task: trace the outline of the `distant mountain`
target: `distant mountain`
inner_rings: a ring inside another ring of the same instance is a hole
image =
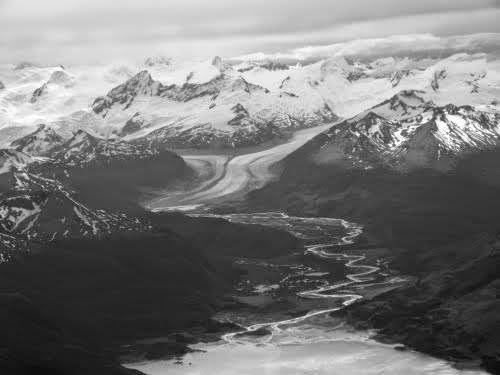
[[[285,137],[287,131],[296,128],[314,126],[337,120],[336,116],[327,103],[321,100],[317,103],[304,103],[296,96],[289,94],[272,94],[268,89],[252,83],[234,73],[230,68],[224,67],[226,72],[205,83],[186,83],[181,86],[175,85],[166,86],[152,79],[151,75],[146,71],[141,72],[123,84],[110,91],[106,96],[97,98],[92,105],[93,111],[112,122],[124,121],[121,133],[133,138],[144,138],[155,143],[180,147],[234,147],[258,144],[278,138]],[[234,108],[245,107],[245,116],[235,115]],[[214,62],[218,67],[224,64],[218,60]],[[138,120],[137,113],[145,114]],[[124,116],[132,116],[126,120]],[[143,120],[145,115],[149,121]]]
[[[95,237],[123,231],[148,231],[148,225],[133,218],[133,214],[140,211],[137,204],[143,188],[163,188],[176,179],[189,173],[189,169],[180,157],[168,151],[158,151],[144,145],[132,144],[119,139],[105,140],[80,130],[71,139],[64,141],[46,126],[40,126],[38,130],[13,144],[17,149],[0,149],[0,256],[8,259],[17,251],[28,251],[34,242],[40,244],[62,238]],[[35,154],[42,154],[48,157],[32,156],[22,150]]]
[[[109,110],[116,105],[120,105],[124,109],[129,108],[137,96],[157,96],[163,87],[160,82],[154,81],[148,71],[144,70],[128,80],[123,84],[119,85],[109,92],[106,96],[97,98],[92,104],[92,108],[95,113],[105,116]]]
[[[404,91],[358,115],[335,126],[311,141],[314,146],[304,145],[308,155],[319,163],[338,163],[365,168],[371,168],[381,165],[404,170],[409,168],[430,167],[444,170],[452,168],[455,160],[469,153],[483,150],[496,145],[500,137],[500,113],[495,111],[483,111],[470,106],[456,106],[452,104],[437,107],[433,102],[426,102],[420,95],[426,93],[414,91]]]
[[[459,106],[452,104],[442,106],[426,99],[428,92],[405,90],[349,119],[343,121],[310,140],[279,163],[282,173],[279,180],[250,195],[251,207],[270,206],[284,208],[298,215],[302,214],[348,218],[366,223],[382,239],[397,246],[416,247],[431,244],[439,246],[454,238],[460,240],[484,230],[496,230],[498,203],[496,197],[500,182],[497,159],[500,151],[500,115],[496,109],[489,106]]]
[[[18,139],[11,143],[11,147],[19,151],[35,156],[41,156],[49,154],[54,148],[61,146],[64,142],[63,138],[51,128],[43,124],[41,124],[33,133]]]
[[[110,210],[127,211],[139,209],[138,200],[146,191],[165,187],[176,182],[179,178],[190,176],[191,171],[182,158],[176,154],[167,150],[159,150],[152,145],[144,142],[128,142],[118,138],[103,139],[80,130],[71,138],[49,153],[50,161],[37,167],[37,173],[62,181],[73,187],[82,201],[95,208],[102,208]]]
[[[33,127],[42,122],[66,138],[79,129],[107,138],[111,134],[122,136],[127,140],[142,139],[149,142],[156,135],[155,143],[185,148],[229,148],[259,144],[287,137],[290,130],[324,124],[343,118],[351,118],[404,91],[423,92],[422,99],[441,107],[451,104],[460,107],[469,105],[487,112],[497,108],[500,98],[497,57],[461,53],[444,58],[434,57],[423,59],[415,56],[360,59],[334,56],[310,61],[287,60],[277,57],[263,56],[259,59],[236,62],[218,57],[202,62],[181,62],[163,58],[150,58],[143,65],[147,68],[133,76],[134,66],[73,67],[40,67],[32,66],[13,71],[11,65],[5,74],[1,71],[6,88],[0,91],[0,101],[4,110],[0,112],[0,127]],[[248,111],[248,127],[233,125],[234,114],[232,110],[238,103]],[[32,100],[33,105],[24,105]]]
[[[106,140],[92,135],[82,130],[78,130],[73,137],[61,144],[51,152],[50,156],[57,162],[63,164],[67,167],[85,167],[90,165],[97,166],[104,166],[113,162],[149,158],[158,152],[146,147],[140,147],[120,139],[112,138]]]
[[[144,62],[145,67],[163,66],[170,66],[172,63],[172,59],[162,56],[153,56],[155,57],[151,57],[147,58]]]
[[[56,180],[32,173],[27,170],[18,169],[0,175],[0,232],[3,240],[12,240],[15,244],[8,253],[9,248],[4,246],[4,256],[11,256],[13,251],[23,251],[17,244],[21,242],[34,241],[41,243],[63,238],[88,237],[95,237],[119,231],[146,229],[146,225],[139,222],[122,214],[113,214],[100,210],[91,209],[84,204],[75,199],[74,194],[66,185]],[[23,249],[29,249],[29,242]]]

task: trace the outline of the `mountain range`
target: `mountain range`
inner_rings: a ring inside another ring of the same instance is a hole
[[[51,368],[59,366],[58,353],[73,353],[79,360],[110,346],[115,359],[123,344],[162,334],[168,339],[160,351],[182,354],[194,339],[186,339],[176,331],[180,327],[208,335],[230,327],[208,320],[221,306],[239,304],[226,298],[245,269],[234,269],[234,260],[243,257],[289,256],[304,245],[291,234],[257,225],[239,225],[218,219],[146,212],[142,203],[161,191],[173,189],[178,196],[208,197],[211,189],[222,194],[237,185],[243,197],[216,206],[219,211],[265,212],[273,209],[302,217],[340,218],[363,224],[366,251],[383,248],[390,254],[389,264],[416,282],[355,305],[345,314],[363,328],[380,328],[382,336],[451,360],[471,359],[490,369],[499,365],[498,336],[493,330],[498,320],[498,223],[500,219],[500,106],[500,60],[493,55],[460,53],[448,56],[421,56],[360,58],[332,56],[295,59],[256,55],[231,59],[216,58],[207,61],[181,62],[165,57],[149,57],[144,63],[100,66],[39,66],[27,63],[0,67],[0,262],[4,268],[1,274],[0,313],[15,324],[1,327],[14,349],[0,347],[0,351],[22,357],[25,346],[14,334],[26,325],[24,316],[35,316],[36,325],[21,335],[30,339],[29,355]],[[267,185],[247,193],[246,175],[265,174]],[[316,132],[312,138],[291,138],[301,132]],[[51,343],[47,349],[38,343],[38,336]],[[114,365],[112,373],[132,373]],[[10,364],[11,357],[0,356],[0,363]],[[65,371],[72,364],[62,356]],[[32,366],[21,361],[16,366]],[[62,274],[67,285],[57,278]]]
[[[293,130],[335,122],[342,118],[352,118],[401,92],[408,91],[421,92],[420,97],[441,107],[451,104],[461,107],[467,104],[484,112],[497,113],[500,94],[498,88],[499,62],[485,54],[469,54],[462,53],[443,58],[380,58],[370,61],[339,57],[293,63],[277,58],[248,59],[244,60],[214,58],[213,61],[176,63],[166,58],[148,59],[145,63],[134,66],[43,67],[28,65],[15,69],[11,66],[0,66],[0,78],[5,86],[0,92],[0,132],[5,146],[15,140],[32,132],[42,123],[53,129],[61,137],[68,139],[80,129],[103,138],[123,138],[127,140],[141,140],[170,148],[203,148],[230,149],[286,140]]]

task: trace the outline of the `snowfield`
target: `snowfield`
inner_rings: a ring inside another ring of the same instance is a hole
[[[12,141],[35,130],[40,123],[46,124],[67,140],[79,129],[104,138],[122,137],[127,140],[140,140],[166,148],[234,148],[259,145],[271,139],[286,139],[296,130],[329,123],[340,118],[350,118],[406,90],[422,91],[423,98],[440,106],[451,104],[476,106],[485,111],[498,112],[500,97],[500,59],[496,54],[475,52],[479,47],[470,49],[472,53],[449,53],[451,44],[457,52],[461,51],[460,46],[484,40],[490,44],[500,39],[495,35],[479,35],[466,40],[452,37],[449,41],[427,36],[417,39],[442,49],[445,58],[431,56],[422,52],[392,57],[355,55],[348,51],[366,50],[366,43],[381,44],[377,40],[341,45],[305,48],[286,54],[267,55],[259,54],[229,59],[216,58],[205,61],[176,61],[166,58],[150,58],[140,64],[113,64],[98,66],[36,66],[28,64],[0,66],[0,77],[3,87],[0,91],[0,147],[8,147]],[[385,42],[406,45],[402,38]]]

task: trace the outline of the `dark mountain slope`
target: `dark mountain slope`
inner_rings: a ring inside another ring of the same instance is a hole
[[[251,205],[271,205],[288,209],[292,212],[324,216],[342,217],[363,223],[385,243],[397,246],[416,248],[440,245],[484,231],[496,229],[500,213],[499,187],[484,183],[473,175],[481,169],[466,166],[473,161],[468,159],[460,163],[455,171],[445,174],[429,169],[423,169],[404,174],[383,168],[369,170],[353,169],[330,165],[319,166],[306,160],[299,160],[298,154],[295,159],[288,159],[280,181],[270,185],[250,196]],[[491,165],[497,160],[495,154],[491,154]],[[486,175],[495,174],[496,166],[494,170]]]
[[[9,374],[129,374],[114,363],[119,354],[145,355],[151,358],[160,358],[184,352],[187,344],[201,335],[212,335],[228,328],[209,319],[217,310],[231,302],[224,296],[239,275],[231,265],[234,258],[247,253],[249,248],[258,249],[257,257],[267,253],[285,254],[301,244],[289,234],[256,226],[233,225],[222,220],[190,219],[177,215],[148,215],[141,220],[152,222],[152,232],[117,234],[98,240],[70,239],[46,244],[35,253],[27,254],[7,263],[0,264],[0,313],[9,315],[1,329],[0,353],[8,353],[0,358],[0,372]],[[133,345],[137,339],[165,337],[162,343],[151,345]],[[13,292],[18,296],[13,300],[9,297]],[[19,314],[18,309],[27,310],[26,314]]]
[[[136,204],[144,190],[155,188],[164,188],[178,179],[190,176],[190,170],[182,158],[175,153],[165,150],[157,150],[145,145],[140,145],[114,139],[105,140],[80,130],[69,140],[56,149],[50,154],[52,161],[45,163],[36,169],[37,172],[62,180],[74,188],[80,199],[92,207],[102,209],[140,212]]]
[[[319,164],[309,157],[311,150],[316,150],[320,137],[283,161],[283,177],[278,181],[250,195],[250,205],[273,205],[294,213],[347,218],[365,225],[365,233],[381,245],[390,248],[393,260],[390,267],[417,278],[414,284],[378,297],[373,300],[352,306],[349,310],[350,321],[364,328],[379,328],[381,339],[404,343],[413,348],[434,355],[452,360],[478,361],[491,372],[500,373],[500,344],[498,310],[498,297],[500,293],[500,265],[498,233],[500,226],[500,148],[464,155],[454,162],[453,169],[446,172],[425,168],[415,169],[402,173],[389,168],[379,167],[371,169],[357,168],[341,163]]]
[[[126,369],[122,367],[116,362],[106,357],[105,353],[92,350],[92,345],[85,341],[75,337],[74,333],[64,329],[55,320],[43,313],[25,297],[16,293],[0,293],[0,315],[2,322],[0,329],[2,357],[0,355],[0,370],[3,375],[94,375],[98,374],[115,375],[129,375],[140,374],[139,372]]]
[[[348,316],[351,323],[363,328],[380,328],[378,335],[381,339],[405,344],[417,350],[452,360],[479,360],[482,366],[494,374],[500,373],[500,318],[498,314],[500,307],[500,283],[498,271],[500,266],[500,233],[475,236],[465,241],[455,242],[447,246],[414,252],[405,252],[397,256],[393,265],[406,273],[418,277],[418,282],[404,288],[393,291],[369,301],[356,305],[349,309]]]

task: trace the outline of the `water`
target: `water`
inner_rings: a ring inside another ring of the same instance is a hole
[[[233,321],[246,322],[244,330],[223,335],[220,341],[213,343],[202,343],[192,346],[195,351],[184,356],[182,360],[152,361],[126,365],[150,375],[176,374],[183,375],[271,375],[373,374],[404,375],[421,374],[460,374],[469,375],[486,373],[479,370],[458,370],[445,361],[411,351],[397,351],[394,346],[382,344],[370,339],[371,333],[355,331],[338,318],[331,317],[330,313],[344,308],[380,288],[392,288],[406,281],[401,278],[382,271],[381,261],[355,250],[341,251],[343,245],[353,244],[362,231],[361,226],[338,219],[293,217],[280,212],[265,212],[262,213],[221,215],[232,222],[267,225],[289,231],[306,242],[306,254],[324,262],[344,262],[346,271],[345,279],[333,282],[329,278],[321,279],[325,273],[319,272],[297,273],[305,280],[311,275],[319,277],[320,281],[311,284],[305,283],[295,291],[297,299],[306,301],[307,312],[292,318],[277,314],[275,320],[258,316],[238,317]],[[288,287],[286,276],[279,284],[280,289]],[[204,213],[192,216],[217,216]],[[288,276],[296,278],[296,273]]]
[[[458,371],[445,362],[418,353],[396,351],[392,347],[371,341],[360,333],[353,333],[339,329],[329,332],[305,325],[301,327],[287,330],[271,343],[261,344],[258,339],[249,342],[231,343],[218,343],[198,345],[194,348],[206,351],[188,354],[183,359],[183,364],[177,364],[173,361],[159,361],[137,364],[130,366],[147,374],[156,375],[275,375],[336,375],[378,374],[395,375],[432,374],[436,375],[461,374],[466,375],[481,374],[481,371]]]

